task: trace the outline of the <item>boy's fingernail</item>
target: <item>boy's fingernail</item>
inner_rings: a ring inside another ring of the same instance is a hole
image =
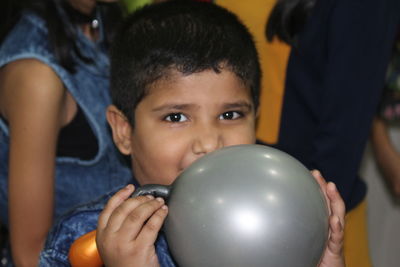
[[[127,190],[129,190],[133,189],[133,185],[131,184],[129,184],[125,186],[126,191]]]
[[[164,203],[164,199],[160,197],[157,197],[156,200],[161,203]]]
[[[161,209],[166,210],[169,208],[165,205],[164,204],[161,208]]]
[[[328,182],[328,187],[332,188],[331,189],[331,190],[335,190],[336,191],[337,190],[336,185],[332,182]]]
[[[146,197],[150,199],[154,199],[154,196],[152,195],[146,195]]]
[[[322,177],[322,175],[320,171],[316,169],[313,170],[313,171],[317,176]]]

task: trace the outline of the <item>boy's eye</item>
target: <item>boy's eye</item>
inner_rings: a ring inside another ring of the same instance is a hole
[[[166,121],[175,122],[183,122],[188,120],[186,116],[180,113],[174,113],[167,115],[165,118]]]
[[[243,114],[239,112],[235,111],[227,111],[229,112],[225,112],[220,115],[219,119],[224,120],[232,120],[237,119],[243,116]]]

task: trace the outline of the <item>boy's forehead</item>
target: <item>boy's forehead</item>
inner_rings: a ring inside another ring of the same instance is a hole
[[[160,90],[171,89],[171,88],[176,89],[180,88],[185,89],[185,85],[189,86],[190,80],[195,79],[201,82],[204,87],[211,83],[210,76],[212,76],[221,83],[225,86],[240,88],[246,91],[251,95],[251,90],[239,76],[228,68],[223,68],[219,70],[209,69],[204,70],[191,73],[182,73],[176,69],[172,69],[168,71],[158,79],[149,85],[147,86],[146,95],[154,94]],[[234,78],[229,79],[229,83],[223,83],[222,80],[226,80],[226,74]],[[200,90],[203,86],[198,86]],[[197,78],[199,77],[205,77],[203,78]]]

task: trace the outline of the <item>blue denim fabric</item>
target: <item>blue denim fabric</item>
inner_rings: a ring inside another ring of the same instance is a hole
[[[98,141],[98,151],[94,158],[89,160],[67,157],[58,157],[56,161],[55,182],[55,219],[77,205],[91,201],[119,186],[127,184],[132,178],[130,169],[126,165],[113,143],[105,115],[106,108],[111,102],[109,91],[109,60],[104,44],[101,25],[99,41],[95,42],[89,41],[79,29],[78,33],[77,44],[83,55],[92,59],[94,63],[89,65],[81,61],[76,55],[72,55],[76,63],[76,73],[71,74],[58,64],[48,42],[46,23],[39,17],[32,13],[26,12],[1,45],[0,50],[0,67],[17,60],[30,58],[38,60],[48,65],[57,74],[73,97],[84,113],[92,130]],[[8,227],[8,168],[9,130],[7,124],[0,118],[0,222]]]
[[[39,267],[55,267],[53,266],[65,267],[70,266],[68,259],[69,248],[76,239],[85,234],[95,229],[96,229],[98,217],[108,200],[115,192],[112,192],[105,195],[97,201],[79,207],[73,211],[61,217],[59,221],[55,225],[49,234],[45,247],[40,256]],[[174,267],[175,265],[173,260],[168,250],[168,246],[164,235],[161,232],[156,242],[156,251],[161,267]]]

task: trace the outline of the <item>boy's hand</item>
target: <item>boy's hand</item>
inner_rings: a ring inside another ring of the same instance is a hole
[[[342,249],[344,236],[345,207],[344,202],[336,188],[335,184],[331,182],[327,183],[324,179],[319,171],[313,169],[312,174],[315,178],[319,184],[321,188],[324,193],[328,206],[330,215],[329,222],[329,237],[326,248],[322,257],[321,261],[318,266],[321,267],[344,267],[345,265]]]
[[[109,267],[124,266],[122,267],[135,266],[159,266],[154,244],[157,238],[160,229],[168,212],[167,208],[164,204],[163,199],[150,196],[142,196],[135,198],[129,198],[135,189],[131,184],[119,191],[110,199],[105,208],[100,215],[97,228],[96,243],[100,254],[105,266]]]

